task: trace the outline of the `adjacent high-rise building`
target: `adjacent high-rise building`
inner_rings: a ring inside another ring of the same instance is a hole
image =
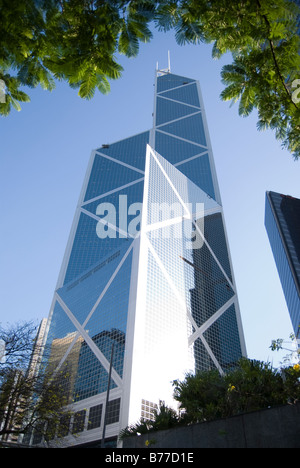
[[[66,387],[76,415],[70,425],[70,434],[76,432],[76,439],[70,435],[63,440],[73,445],[100,446],[104,436],[106,445],[115,445],[120,430],[142,418],[150,418],[160,399],[172,406],[172,380],[184,378],[186,372],[217,368],[221,374],[232,367],[241,356],[246,354],[236,289],[228,246],[221,201],[199,83],[193,79],[171,74],[169,69],[156,72],[153,129],[111,144],[104,144],[92,152],[60,273],[49,317],[46,347],[50,364],[62,373],[66,368],[70,376]]]
[[[299,340],[300,337],[300,238],[300,200],[291,196],[277,193],[269,190],[266,194],[265,224],[270,243],[288,308],[295,335]]]

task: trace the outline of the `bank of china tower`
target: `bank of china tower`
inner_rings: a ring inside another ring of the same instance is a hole
[[[49,316],[46,346],[47,358],[58,375],[67,375],[66,387],[74,413],[63,440],[66,445],[93,447],[101,446],[101,440],[104,436],[106,446],[115,446],[121,429],[143,418],[151,418],[160,400],[174,407],[172,381],[183,378],[188,371],[216,369],[222,374],[232,367],[245,352],[245,348],[236,290],[228,247],[222,207],[199,84],[192,79],[162,71],[156,73],[155,88],[154,121],[152,129],[117,142],[103,145],[92,152],[61,269]]]

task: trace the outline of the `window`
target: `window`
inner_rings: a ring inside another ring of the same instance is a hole
[[[142,399],[141,413],[142,419],[147,420],[154,420],[154,413],[158,408],[157,404],[154,403],[147,400]]]
[[[111,424],[119,421],[120,405],[120,398],[113,400],[108,402],[107,410],[107,414],[106,425]]]
[[[100,427],[101,423],[102,411],[102,404],[99,405],[91,407],[89,412],[88,429],[89,430],[99,427]]]

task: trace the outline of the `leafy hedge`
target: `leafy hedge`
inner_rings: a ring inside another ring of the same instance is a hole
[[[180,425],[209,421],[239,414],[287,404],[294,404],[300,401],[300,364],[278,370],[273,368],[269,363],[243,358],[238,363],[235,369],[221,376],[217,370],[206,371],[195,374],[188,374],[183,381],[175,380],[173,384],[174,390],[174,398],[179,404],[179,412],[166,406],[164,402],[160,402],[160,406],[154,413],[154,420],[141,420],[137,423],[128,427],[121,432],[120,439],[133,435],[146,433],[153,431],[167,429]]]

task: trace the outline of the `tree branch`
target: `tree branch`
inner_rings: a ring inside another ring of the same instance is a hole
[[[293,100],[287,85],[283,76],[280,69],[275,53],[275,49],[273,41],[268,37],[268,40],[272,55],[273,60],[277,74],[284,88],[289,99],[296,109],[299,109],[297,105]],[[270,33],[271,27],[270,23],[266,15],[262,14],[261,15],[268,29],[268,33]],[[261,5],[260,0],[256,0],[259,9],[261,9]]]

